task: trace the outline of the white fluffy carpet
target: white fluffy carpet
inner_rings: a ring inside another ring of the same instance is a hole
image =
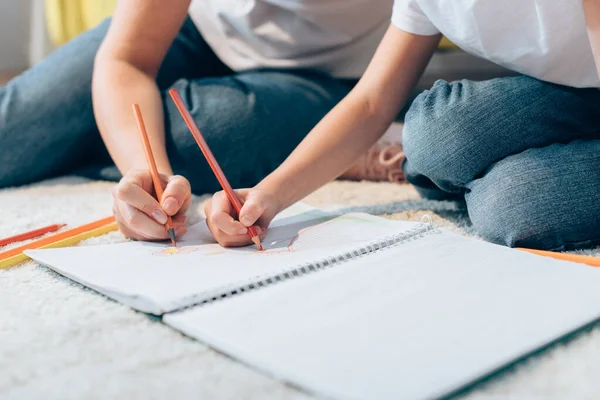
[[[0,272],[0,399],[100,399],[113,398],[142,399],[301,399],[309,396],[282,383],[269,378],[172,330],[158,322],[69,281],[44,268],[31,262]],[[553,347],[480,385],[463,396],[470,399],[600,399],[600,325],[567,342]],[[110,183],[88,181],[77,178],[63,178],[23,188],[0,191],[0,237],[52,223],[64,222],[73,226],[109,215],[111,208]],[[466,234],[473,234],[463,210],[454,203],[422,201],[409,186],[369,183],[334,182],[306,199],[312,205],[329,208],[351,206],[396,218],[417,219],[428,209],[438,224],[451,227]],[[118,232],[90,240],[82,245],[125,240]],[[362,208],[374,204],[382,204],[378,207]]]

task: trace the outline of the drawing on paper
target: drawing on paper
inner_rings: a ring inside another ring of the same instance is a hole
[[[182,247],[168,247],[164,248],[159,251],[155,252],[152,252],[152,255],[157,256],[167,257],[179,255],[184,254],[188,254],[193,252],[198,251],[198,247],[184,246]]]
[[[150,252],[153,256],[170,257],[193,253],[197,256],[217,256],[221,255],[238,256],[244,255],[261,257],[259,256],[279,255],[331,245],[352,241],[355,236],[355,229],[364,229],[364,225],[357,228],[354,224],[350,229],[344,229],[344,225],[348,222],[363,222],[369,225],[373,222],[350,216],[342,216],[319,224],[304,226],[300,224],[272,228],[271,233],[263,242],[264,251],[256,251],[254,246],[250,246],[232,249],[226,249],[215,243],[200,244],[195,246],[167,247],[160,249],[153,248]],[[326,233],[328,226],[337,225],[340,232],[334,234]]]

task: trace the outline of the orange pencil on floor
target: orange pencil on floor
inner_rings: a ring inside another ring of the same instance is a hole
[[[540,250],[525,248],[516,248],[519,250],[529,252],[538,255],[542,256],[549,257],[561,260],[574,262],[581,263],[596,267],[600,267],[600,258],[597,257],[581,255],[565,253]]]
[[[133,104],[133,111],[137,122],[138,128],[142,141],[146,158],[150,169],[150,172],[158,201],[160,204],[163,193],[163,188],[153,155],[150,143],[140,109],[138,104]],[[167,221],[165,225],[168,235],[174,247],[176,247],[176,239],[171,217],[167,215]]]
[[[70,246],[88,238],[98,236],[118,229],[114,216],[110,216],[96,221],[45,237],[29,243],[1,252],[0,253],[0,269],[9,267],[29,259],[23,252],[27,250],[60,247]]]
[[[176,89],[170,89],[169,93],[174,102],[202,152],[233,207],[239,216],[242,206],[242,204],[226,177],[196,124]],[[248,228],[248,234],[259,250],[263,250],[256,227],[252,226]]]
[[[52,225],[26,232],[6,238],[0,240],[0,247],[5,246],[9,244],[20,242],[27,240],[36,238],[48,233],[57,231],[67,224],[55,224]]]

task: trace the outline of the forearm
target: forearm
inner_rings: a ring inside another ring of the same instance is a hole
[[[259,184],[257,187],[277,197],[284,208],[301,199],[319,187],[340,175],[383,134],[398,114],[425,68],[440,39],[440,35],[430,36],[421,36],[409,34],[394,27],[390,27],[363,77],[349,95],[339,104],[319,123],[280,167]]]
[[[284,208],[300,200],[321,186],[339,176],[382,135],[393,120],[395,115],[383,115],[373,112],[365,98],[359,95],[349,95],[330,112],[311,132],[300,144],[281,166],[257,186],[262,189],[276,194]]]
[[[138,103],[141,109],[159,172],[166,174],[173,174],[167,155],[165,143],[163,108],[161,97],[154,77],[142,72],[126,62],[116,59],[100,59],[96,63],[94,75],[92,92],[95,117],[101,134],[107,148],[114,162],[123,174],[132,169],[148,169],[137,127],[132,111],[132,103]]]

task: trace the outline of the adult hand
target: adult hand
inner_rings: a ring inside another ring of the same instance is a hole
[[[160,203],[156,200],[153,183],[149,171],[141,170],[132,170],[127,173],[113,190],[113,211],[121,231],[127,237],[137,240],[164,240],[169,238],[165,226],[167,216],[171,216],[176,236],[181,236],[187,231],[185,214],[191,203],[191,188],[189,182],[184,177],[176,175],[161,175],[162,184],[165,189]]]

